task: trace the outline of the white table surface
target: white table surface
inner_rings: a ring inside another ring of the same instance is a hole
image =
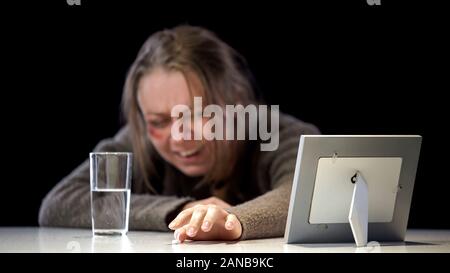
[[[438,252],[450,253],[450,230],[408,230],[405,242],[393,243],[370,243],[368,247],[362,248],[356,248],[354,244],[309,244],[305,245],[285,244],[282,238],[276,238],[230,242],[206,241],[193,241],[180,244],[173,243],[173,233],[167,232],[155,232],[131,231],[126,236],[104,237],[93,237],[90,229],[45,228],[37,227],[0,227],[0,252],[123,252],[184,253],[192,252],[201,253],[238,253],[242,252],[263,253],[276,253],[283,252],[287,253],[308,252]]]

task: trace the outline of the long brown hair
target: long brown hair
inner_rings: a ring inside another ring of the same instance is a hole
[[[147,39],[141,48],[134,62],[128,72],[124,88],[122,101],[123,113],[128,124],[129,124],[133,151],[138,169],[145,183],[153,193],[157,192],[150,182],[150,177],[158,176],[153,160],[156,151],[147,137],[145,121],[139,107],[137,97],[137,89],[140,79],[157,67],[182,72],[189,84],[192,73],[197,76],[202,85],[203,103],[220,105],[229,104],[240,104],[245,105],[257,103],[251,76],[245,59],[237,52],[221,40],[211,31],[198,27],[184,25],[156,32]],[[213,167],[203,178],[209,182],[219,181],[227,178],[231,173],[239,157],[239,150],[238,145],[233,145],[225,141],[214,141],[213,149]]]

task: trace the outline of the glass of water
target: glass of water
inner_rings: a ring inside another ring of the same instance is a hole
[[[130,204],[130,194],[132,170],[132,153],[118,152],[94,152],[90,154],[90,170],[91,202],[92,228],[94,235],[124,235],[128,232],[128,228]]]

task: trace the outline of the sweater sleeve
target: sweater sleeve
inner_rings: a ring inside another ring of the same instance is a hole
[[[270,186],[270,190],[254,199],[228,209],[229,212],[235,214],[241,223],[243,230],[240,240],[249,239],[275,237],[283,236],[286,223],[293,179],[300,135],[305,134],[319,134],[319,130],[314,126],[294,119],[290,117],[284,117],[288,119],[282,129],[280,124],[279,141],[280,141],[278,149],[272,152],[263,152],[258,164],[258,178],[262,180],[268,180],[265,176],[269,176]]]
[[[87,228],[91,227],[90,173],[89,160],[86,160],[52,189],[43,200],[39,213],[39,225],[44,226],[78,227]],[[183,205],[190,201],[190,198],[182,198],[175,196],[168,196],[131,193],[130,208],[129,228],[137,230],[154,230],[165,231],[169,230],[167,225],[176,215]],[[101,141],[93,151],[100,152],[127,152],[131,151],[131,147],[128,137],[128,128],[124,127],[114,138]],[[101,206],[108,206],[108,202],[103,202]]]

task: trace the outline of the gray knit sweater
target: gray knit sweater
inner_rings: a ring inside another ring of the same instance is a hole
[[[247,156],[238,163],[240,167],[236,170],[233,180],[225,195],[220,197],[234,206],[227,211],[236,215],[242,224],[243,230],[241,239],[261,238],[283,236],[286,222],[291,189],[300,135],[305,134],[319,134],[318,130],[314,125],[306,123],[285,114],[280,113],[279,146],[276,151],[264,152],[260,151],[259,146],[248,149]],[[129,227],[133,230],[148,230],[169,231],[167,225],[187,202],[212,196],[214,191],[211,185],[199,183],[196,179],[189,178],[162,160],[157,165],[162,169],[158,188],[159,194],[150,194],[142,180],[138,170],[134,168],[131,194]],[[89,160],[87,160],[54,187],[47,195],[42,203],[39,214],[39,225],[44,226],[81,227],[91,227]],[[93,151],[131,151],[131,144],[129,138],[129,129],[126,125],[112,138],[101,141]]]

